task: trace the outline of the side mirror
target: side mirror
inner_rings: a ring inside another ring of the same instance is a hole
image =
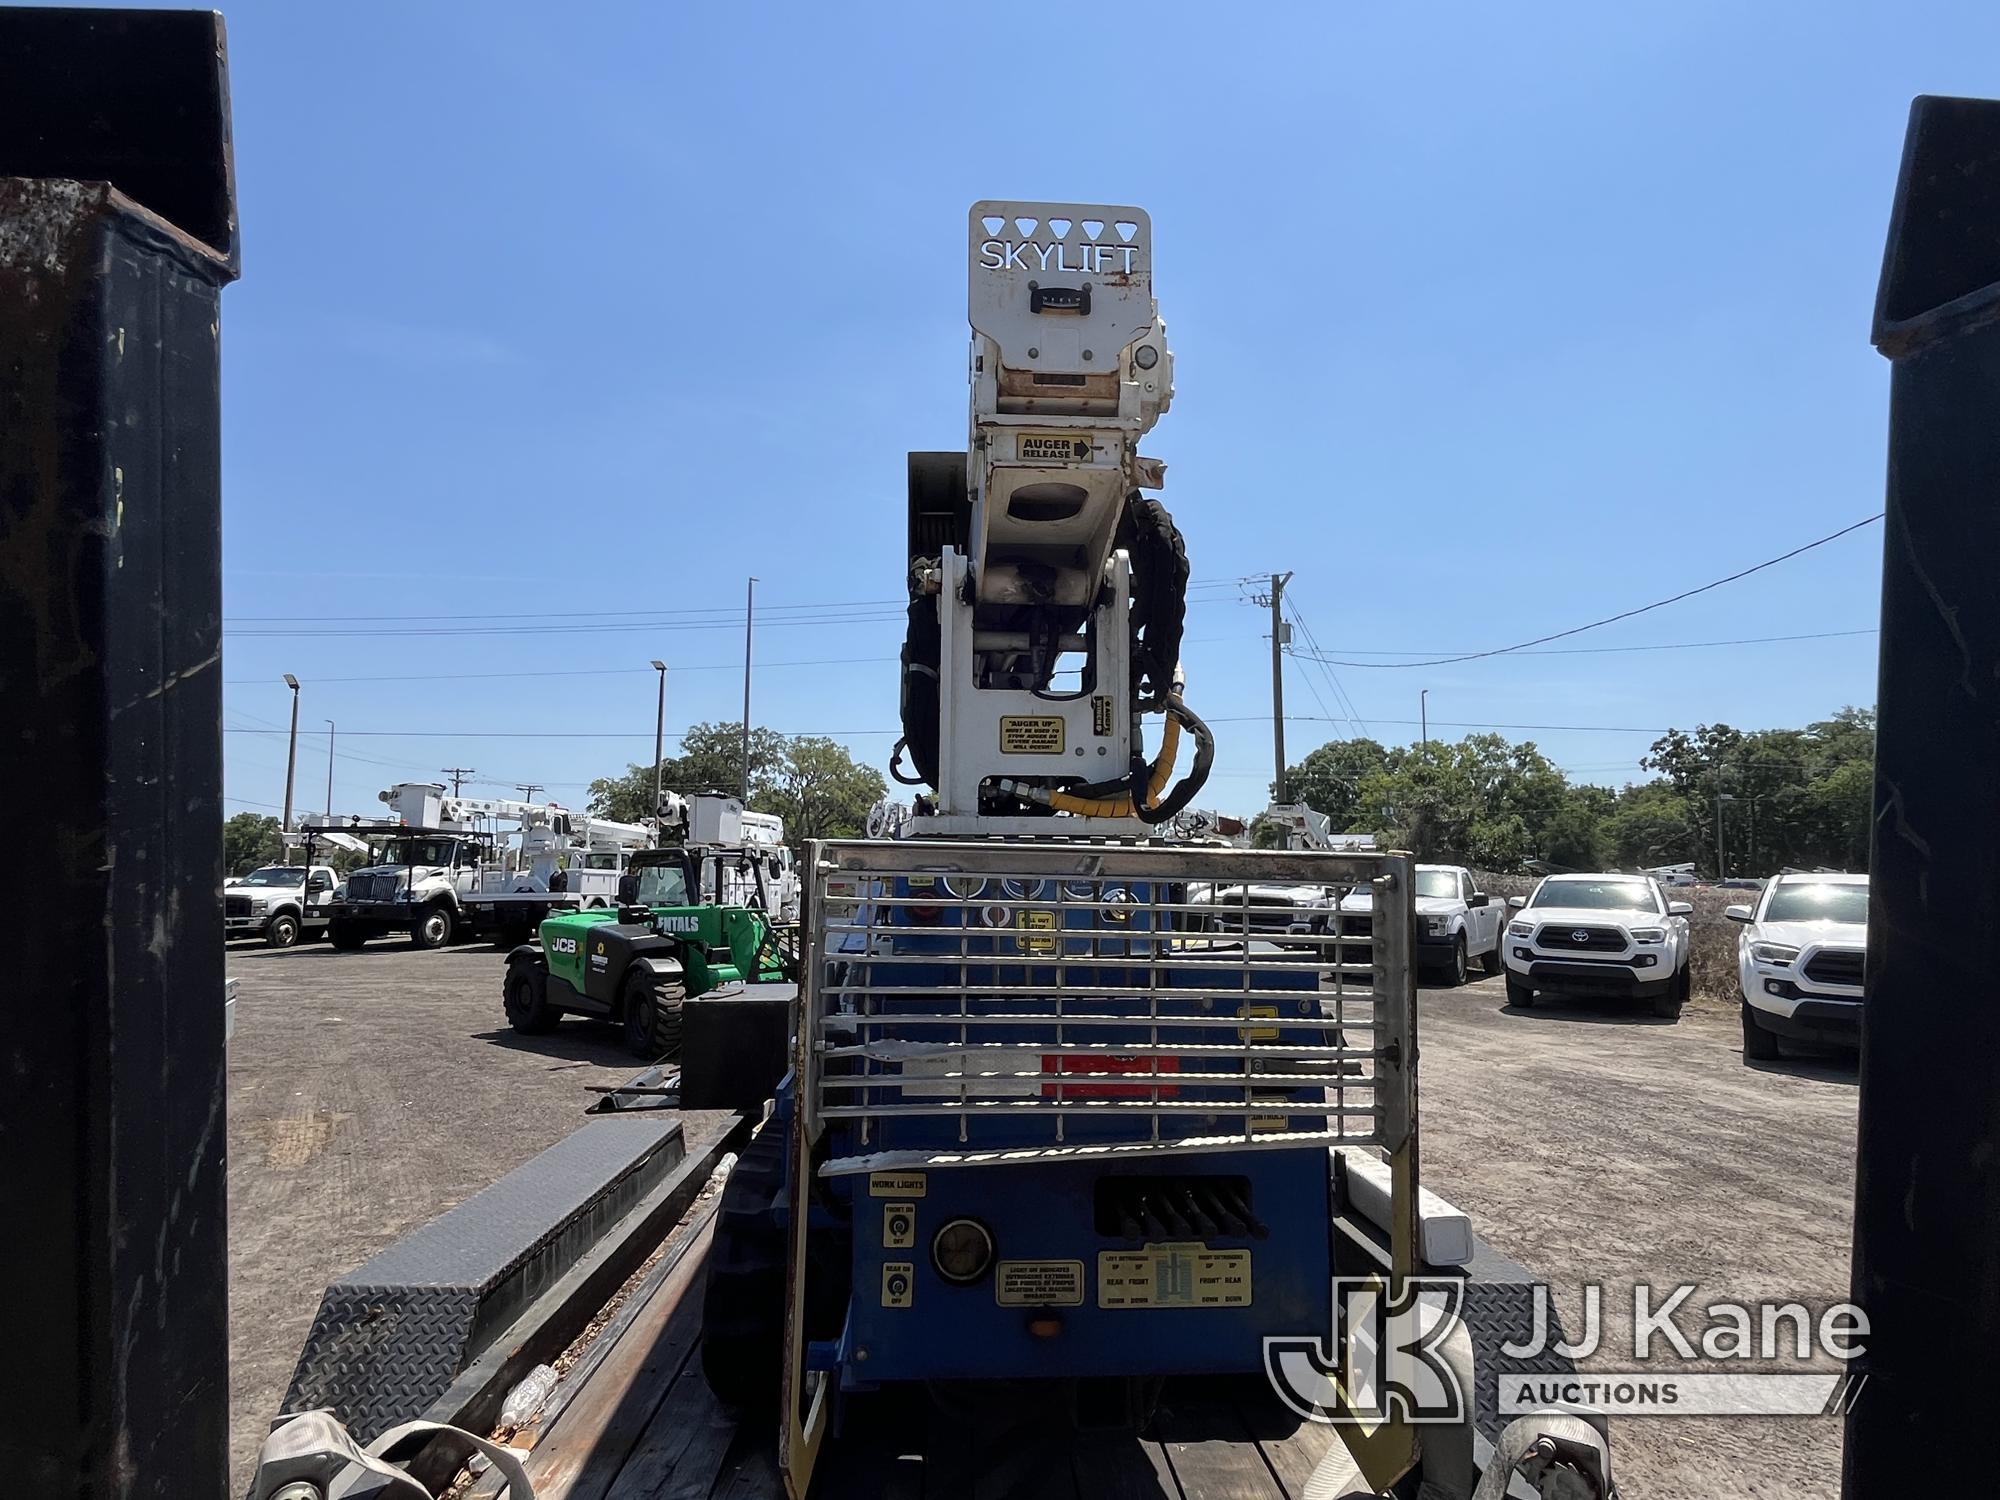
[[[1487,907],[1490,903],[1490,898],[1488,894],[1483,892],[1475,892],[1468,899],[1468,907],[1474,909]]]
[[[1524,908],[1526,904],[1526,898],[1521,896],[1512,896],[1507,899],[1507,906],[1511,909],[1518,910]]]
[[[620,876],[617,887],[617,899],[621,906],[637,905],[639,892],[639,880],[637,875],[628,873]]]
[[[1724,915],[1726,919],[1741,923],[1750,923],[1753,919],[1753,911],[1751,906],[1743,904],[1732,904],[1725,908]]]
[[[1667,907],[1668,916],[1690,916],[1694,910],[1692,904],[1684,901],[1670,901]]]

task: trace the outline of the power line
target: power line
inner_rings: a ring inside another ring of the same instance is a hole
[[[562,669],[470,673],[454,672],[442,679],[438,673],[325,677],[317,676],[307,679],[307,685],[418,681],[434,683],[444,680],[450,681],[585,677],[617,675],[655,675],[650,667],[632,668]],[[760,663],[760,669],[830,665],[876,665],[897,662],[899,658],[869,658],[841,657]],[[741,671],[741,662],[685,666],[673,665],[674,673]],[[275,679],[258,678],[226,679],[224,685],[266,685]]]
[[[1584,624],[1505,647],[1413,661],[1390,663],[1327,658],[1327,664],[1359,668],[1398,669],[1454,664],[1514,653],[1591,630],[1677,603],[1753,575],[1831,542],[1882,519],[1884,514],[1879,512],[1832,533],[1724,577],[1681,592],[1669,597]]]
[[[1876,635],[1880,632],[1874,628],[1865,628],[1762,637],[1588,648],[1558,648],[1551,650],[1522,650],[1511,654],[1531,656],[1593,654],[1615,654],[1791,642]],[[1352,654],[1369,656],[1417,655],[1423,653],[1416,652],[1356,649]],[[1320,660],[1308,654],[1293,652],[1307,660]],[[1385,663],[1390,666],[1419,665],[1423,663]]]

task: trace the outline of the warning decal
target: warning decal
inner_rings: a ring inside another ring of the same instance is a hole
[[[1029,715],[1002,716],[999,721],[999,748],[1002,754],[1023,754],[1046,755],[1063,753],[1066,745],[1066,728],[1064,719],[1059,716]]]
[[[1056,913],[1045,909],[1027,908],[1016,913],[1017,945],[1020,952],[1044,954],[1056,952],[1058,946]]]
[[[1212,1250],[1196,1242],[1149,1245],[1137,1252],[1099,1252],[1097,1304],[1102,1308],[1230,1307],[1251,1305],[1251,1253],[1246,1250]]]
[[[1016,458],[1023,462],[1087,462],[1092,456],[1092,441],[1087,433],[1059,431],[1033,432],[1022,431],[1016,437]]]
[[[1082,1261],[1001,1261],[997,1263],[995,1277],[995,1302],[1003,1306],[1075,1307],[1084,1303]]]

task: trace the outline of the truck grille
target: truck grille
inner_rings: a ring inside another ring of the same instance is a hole
[[[1864,979],[1865,953],[1859,950],[1821,949],[1808,960],[1802,971],[1807,980],[1818,984],[1860,987]]]
[[[225,894],[224,901],[224,910],[225,918],[248,918],[251,914],[251,897]]]
[[[1619,929],[1550,922],[1540,926],[1535,939],[1536,946],[1546,950],[1588,952],[1623,952],[1628,945],[1626,935]]]
[[[1241,933],[1247,931],[1254,934],[1287,933],[1294,923],[1309,919],[1309,914],[1289,899],[1255,895],[1243,887],[1217,889],[1201,914],[1184,925],[1195,929],[1221,933]]]
[[[400,876],[393,874],[356,874],[349,877],[347,882],[349,898],[355,900],[378,900],[391,899],[399,893],[401,883]]]
[[[1408,859],[1404,856],[1138,847],[1079,843],[836,842],[813,846],[801,1066],[809,1131],[832,1135],[826,1174],[1077,1158],[1183,1154],[1332,1143],[1382,1143],[1407,1116],[1406,1032],[1410,1016]],[[1218,929],[1222,903],[1187,897],[1190,884],[1239,895],[1245,881],[1330,885],[1343,896],[1386,876],[1403,882],[1378,923],[1383,934],[1288,934],[1283,948]]]

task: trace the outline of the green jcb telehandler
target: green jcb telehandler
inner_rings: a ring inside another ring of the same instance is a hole
[[[683,1002],[732,984],[778,983],[793,978],[793,959],[770,915],[754,907],[700,904],[695,856],[684,848],[662,848],[635,854],[621,882],[616,910],[564,911],[541,922],[538,941],[516,947],[509,956],[504,987],[504,1013],[515,1032],[537,1034],[551,1030],[566,1012],[620,1023],[626,1044],[634,1054],[652,1061],[679,1053],[683,1037]]]

